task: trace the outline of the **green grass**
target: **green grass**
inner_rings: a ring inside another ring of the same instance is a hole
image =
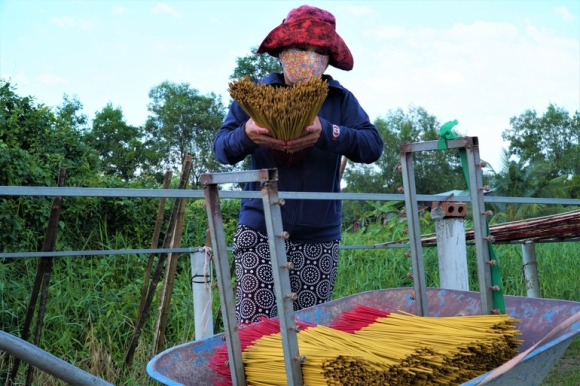
[[[580,385],[580,337],[577,337],[571,344],[560,360],[559,360],[554,369],[550,372],[541,385],[544,386],[575,386]]]
[[[111,256],[55,258],[41,344],[42,348],[59,357],[116,385],[157,385],[145,372],[145,368],[153,353],[149,343],[153,341],[153,328],[157,303],[155,298],[136,353],[134,365],[129,369],[122,365],[134,327],[147,260],[147,255],[111,255]],[[342,251],[338,278],[333,297],[338,298],[356,293],[385,288],[411,287],[414,283],[407,273],[412,272],[411,261],[405,255],[406,249],[349,249]],[[572,243],[538,244],[536,250],[542,297],[580,301],[580,282],[575,278],[580,268],[580,249]],[[0,329],[18,336],[36,273],[38,259],[0,259]],[[194,339],[193,315],[189,273],[189,255],[182,254],[177,271],[166,335],[168,348]],[[523,279],[521,247],[517,245],[495,245],[494,249],[500,260],[505,294],[525,296],[525,283]],[[580,339],[576,339],[543,385],[548,386],[580,384]],[[371,227],[365,232],[345,233],[343,245],[372,245],[402,238],[402,224],[390,225],[383,227]],[[425,248],[424,255],[427,286],[438,287],[437,257],[435,248]],[[121,237],[103,237],[103,247],[115,249],[136,247]],[[12,364],[12,358],[0,351],[0,384],[4,384],[4,379]],[[34,385],[60,385],[65,384],[38,371]],[[472,290],[477,290],[473,248],[468,249]],[[21,366],[18,381],[23,385],[25,366]],[[219,298],[215,296],[214,315],[217,315]]]

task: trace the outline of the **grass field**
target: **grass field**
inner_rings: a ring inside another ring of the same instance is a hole
[[[123,365],[124,357],[132,334],[147,260],[147,256],[118,255],[114,256],[55,258],[41,344],[42,348],[81,368],[101,377],[116,385],[156,385],[145,372],[145,367],[152,356],[151,346],[154,317],[150,315],[140,340],[133,366],[127,369]],[[338,298],[360,292],[384,288],[412,287],[413,282],[406,274],[412,271],[410,259],[406,258],[404,249],[351,249],[341,251],[341,259],[334,297]],[[580,301],[580,282],[576,278],[580,268],[580,249],[573,243],[537,244],[538,269],[542,297]],[[0,329],[19,336],[38,263],[38,259],[0,260]],[[189,256],[183,254],[177,271],[167,329],[167,348],[193,339],[193,316],[189,271]],[[522,272],[521,248],[517,245],[497,245],[495,250],[500,259],[505,294],[525,296],[525,283]],[[580,339],[576,339],[558,364],[544,382],[543,386],[580,385]],[[370,245],[399,238],[398,229],[389,230],[389,240],[380,238],[386,230],[372,227],[365,232],[346,233],[343,245]],[[424,252],[427,286],[438,287],[436,248],[426,248]],[[64,384],[45,374],[37,372],[33,385],[59,385]],[[0,352],[0,385],[11,367],[12,359]],[[468,248],[472,290],[477,290],[476,270],[472,263],[474,251]],[[134,247],[117,241],[113,244],[115,249]],[[18,382],[23,385],[25,366],[21,366]],[[217,314],[218,302],[216,298],[214,315]]]

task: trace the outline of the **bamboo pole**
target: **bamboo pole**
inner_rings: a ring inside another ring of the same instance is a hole
[[[160,304],[154,331],[154,353],[159,352],[165,345],[165,333],[173,288],[179,253],[171,253],[168,258],[160,300]],[[171,248],[179,248],[181,245],[181,240],[183,232],[183,224],[185,216],[185,207],[186,199],[180,200],[178,216],[175,225],[174,235]],[[192,167],[192,156],[187,154],[184,159],[182,170],[182,175],[185,174],[186,184],[189,179],[189,175]],[[187,184],[182,188],[187,189]]]
[[[134,355],[143,326],[150,307],[159,281],[161,276],[161,272],[167,258],[167,253],[161,253],[158,259],[153,275],[149,284],[149,288],[142,312],[138,317],[135,324],[135,328],[131,340],[125,359],[125,365],[129,367],[133,364]],[[163,248],[169,248],[173,239],[174,232],[180,206],[180,202],[185,199],[180,197],[175,199],[175,203],[170,216],[168,227],[168,230],[165,236],[163,244]],[[183,187],[187,185],[187,179],[182,172],[182,174],[178,189],[183,189]]]
[[[38,347],[43,324],[43,320],[48,292],[48,288],[52,267],[52,257],[41,257],[39,262],[35,279],[23,327],[21,333],[21,339],[26,341],[28,339],[30,327],[35,310],[39,292],[41,289],[41,296],[35,331],[34,344]],[[62,200],[62,196],[55,196],[53,200],[50,213],[42,251],[47,252],[54,251],[58,229],[58,223],[60,215]],[[20,365],[20,360],[16,358],[11,372],[5,384],[11,386],[13,385]],[[67,168],[60,167],[57,186],[64,187]],[[29,366],[27,372],[27,386],[31,383],[33,372],[33,368]]]
[[[167,198],[162,196],[159,203],[157,215],[150,248],[153,249],[158,248],[159,236],[164,217],[164,211]],[[138,310],[138,316],[142,313],[147,293],[147,289],[149,284],[150,274],[156,253],[150,253],[142,287],[141,294],[141,298]],[[173,172],[169,170],[166,171],[163,184],[161,189],[167,189],[169,188]]]

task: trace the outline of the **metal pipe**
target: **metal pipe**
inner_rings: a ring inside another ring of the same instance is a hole
[[[302,357],[299,352],[297,333],[293,304],[296,294],[292,292],[289,274],[290,268],[288,264],[285,246],[285,240],[291,236],[283,230],[281,210],[280,206],[285,203],[278,198],[277,175],[269,181],[262,183],[261,191],[263,196],[264,215],[268,237],[269,247],[277,308],[287,381],[288,385],[303,386],[304,382],[301,369]]]
[[[474,240],[476,248],[476,262],[478,274],[479,290],[481,297],[481,311],[483,315],[490,314],[494,309],[494,299],[492,289],[492,277],[489,262],[491,258],[489,244],[485,237],[487,237],[487,219],[484,214],[485,208],[483,191],[482,170],[476,165],[480,165],[479,148],[475,143],[474,146],[466,147],[466,152],[469,175],[469,187],[471,199],[474,234]]]
[[[101,188],[50,187],[0,186],[0,196],[48,196],[79,197],[111,197],[178,198],[204,198],[203,190],[162,189]],[[362,193],[351,193],[343,192],[339,193],[323,192],[295,192],[285,191],[279,193],[280,198],[287,199],[318,200],[343,200],[402,201],[406,200],[404,194]],[[510,203],[533,204],[566,205],[580,205],[580,199],[568,198],[507,197],[494,196],[487,195],[484,199],[486,203]],[[221,198],[237,199],[248,198],[261,199],[260,191],[232,191],[224,190],[219,192]],[[416,199],[420,201],[442,201],[448,199],[443,195],[435,195],[417,194]],[[471,202],[471,196],[463,196],[457,195],[447,200],[451,201]]]
[[[403,177],[403,186],[405,198],[405,204],[412,264],[416,303],[418,316],[429,316],[428,305],[428,301],[426,293],[426,281],[425,276],[423,254],[421,242],[421,233],[418,215],[418,206],[416,194],[415,178],[412,153],[403,151],[403,145],[401,145],[401,157]]]
[[[229,266],[229,261],[226,243],[226,237],[223,222],[218,188],[216,184],[207,183],[206,178],[210,178],[206,172],[201,177],[202,183],[204,183],[204,191],[206,198],[206,207],[211,237],[211,242],[217,276],[218,287],[220,294],[220,306],[222,314],[224,326],[224,335],[226,340],[229,362],[229,366],[232,379],[232,385],[237,386],[242,386],[246,385],[244,367],[241,346],[235,311],[235,300]]]
[[[16,357],[47,373],[72,385],[86,386],[112,386],[112,384],[72,365],[53,355],[21,339],[0,330],[0,349],[6,351],[7,353]]]

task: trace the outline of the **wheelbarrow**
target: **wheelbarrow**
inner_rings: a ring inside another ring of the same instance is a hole
[[[523,343],[520,349],[520,355],[507,368],[498,368],[467,382],[461,385],[478,385],[483,382],[491,386],[503,385],[508,386],[522,385],[529,386],[539,385],[552,369],[573,340],[580,332],[580,321],[570,322],[580,311],[580,302],[515,296],[505,296],[506,314],[521,321],[517,328],[521,331]],[[151,378],[165,385],[212,385],[213,374],[208,365],[208,361],[223,342],[223,333],[200,340],[190,342],[170,348],[157,355],[148,363],[147,371]],[[386,310],[393,308],[411,313],[416,313],[416,305],[413,288],[379,290],[360,293],[295,312],[296,319],[327,326],[344,311],[350,311],[357,303],[380,309],[383,304]],[[480,292],[427,288],[429,316],[481,315],[480,300]]]

